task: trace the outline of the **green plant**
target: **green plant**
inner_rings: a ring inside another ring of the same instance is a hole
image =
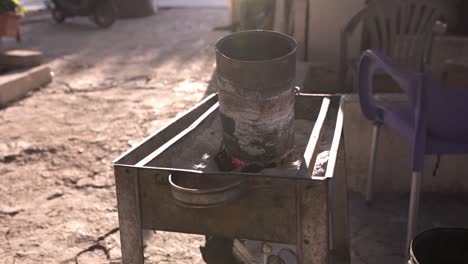
[[[25,11],[20,2],[20,0],[0,0],[0,14],[3,13],[13,13],[24,14]]]

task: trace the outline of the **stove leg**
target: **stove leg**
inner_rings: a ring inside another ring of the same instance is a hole
[[[330,213],[330,230],[331,228],[330,241],[331,257],[334,259],[339,259],[343,263],[350,263],[349,227],[348,207],[347,184],[346,173],[345,152],[343,140],[341,140],[340,146],[337,154],[335,168],[333,178],[329,181]]]
[[[299,264],[327,264],[329,255],[329,227],[328,210],[327,193],[328,185],[326,181],[299,181],[296,186],[297,208],[296,207],[297,217],[297,256]]]
[[[144,262],[142,230],[140,205],[139,182],[138,171],[134,169],[122,167],[115,167],[115,176],[117,200],[119,222],[121,243],[122,259],[122,264],[143,264]]]

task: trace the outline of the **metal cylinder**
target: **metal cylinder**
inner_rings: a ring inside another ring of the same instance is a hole
[[[294,39],[284,34],[270,31],[243,31],[226,36],[216,43],[216,80],[220,106],[220,112],[223,130],[223,141],[226,152],[232,157],[247,163],[256,163],[267,164],[281,159],[292,151],[294,146],[294,115],[295,93],[296,43]]]
[[[450,227],[448,228],[436,228],[425,231],[416,236],[412,242],[409,249],[410,257],[408,264],[438,264],[442,263],[446,264],[463,263],[468,263],[467,244],[468,246],[468,229],[462,228]]]

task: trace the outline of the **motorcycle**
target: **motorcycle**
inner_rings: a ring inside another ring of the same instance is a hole
[[[108,28],[114,23],[117,18],[117,6],[115,0],[49,0],[45,3],[47,7],[50,11],[53,19],[56,23],[60,24],[64,22],[68,18],[76,16],[88,16],[92,22],[102,28]]]

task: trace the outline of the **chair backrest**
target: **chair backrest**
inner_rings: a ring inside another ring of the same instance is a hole
[[[421,73],[406,67],[403,67],[381,52],[378,51],[366,50],[361,57],[359,67],[359,93],[361,108],[362,112],[369,120],[380,123],[382,118],[381,111],[373,95],[374,89],[374,77],[377,71],[382,71],[395,80],[406,94],[409,100],[409,106],[413,108],[415,116],[416,139],[423,132],[444,141],[450,141],[454,143],[468,143],[468,88],[454,88],[442,87],[438,82],[434,81],[430,72]]]
[[[461,142],[468,143],[468,89],[464,88],[450,88],[442,87],[437,83],[432,80],[428,73],[424,84],[423,97],[423,110],[426,120],[426,126],[429,134],[438,138],[455,142]]]
[[[434,1],[424,0],[370,0],[367,7],[367,11],[364,19],[363,50],[368,49],[380,50],[403,65],[410,66],[415,69],[423,71],[431,48],[432,32],[435,22],[442,17],[440,10]]]

